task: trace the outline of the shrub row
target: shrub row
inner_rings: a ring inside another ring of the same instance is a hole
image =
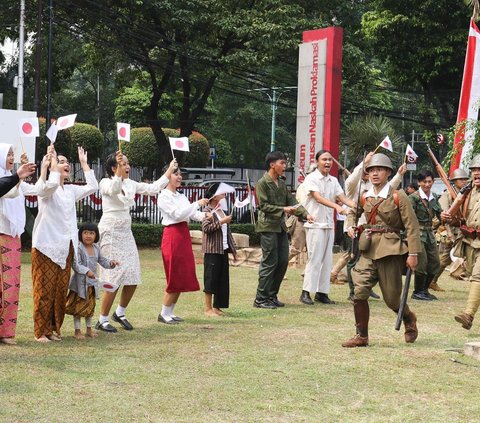
[[[157,225],[133,223],[132,226],[132,231],[137,244],[140,247],[158,247],[160,244],[163,231],[163,225]],[[233,233],[239,233],[248,235],[250,240],[250,246],[256,246],[260,244],[259,234],[255,232],[254,226],[251,224],[231,224],[230,226]],[[189,227],[192,230],[201,230],[201,224],[190,224]]]

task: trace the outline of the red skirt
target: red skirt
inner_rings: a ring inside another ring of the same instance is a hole
[[[167,281],[166,292],[172,293],[198,291],[200,288],[196,275],[194,258],[192,248],[190,233],[186,222],[181,222],[176,224],[165,227],[163,233],[161,247],[163,262]]]

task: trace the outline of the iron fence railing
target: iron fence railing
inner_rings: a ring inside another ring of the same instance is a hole
[[[142,195],[138,194],[135,198],[135,204],[130,211],[132,217],[132,221],[138,223],[161,224],[161,214],[157,206],[157,196]],[[77,217],[80,222],[90,221],[94,222],[98,222],[102,215],[102,201],[100,192],[97,191],[77,203]],[[226,199],[228,206],[228,213],[233,213],[233,223],[250,223],[250,213],[248,205],[241,208],[234,207],[235,198],[239,198],[240,202],[248,196],[248,192],[246,188],[236,188],[235,193],[227,194]],[[192,202],[204,197],[205,187],[191,186],[181,188],[186,197]],[[38,207],[37,196],[27,196],[25,200],[28,208],[35,209]],[[34,213],[36,216],[36,209]]]

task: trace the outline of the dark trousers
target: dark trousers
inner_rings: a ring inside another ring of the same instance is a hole
[[[271,232],[261,232],[260,237],[262,252],[262,259],[259,266],[259,279],[256,297],[259,301],[271,298],[276,298],[287,269],[288,265],[289,246],[287,233],[283,231],[279,233]]]
[[[208,253],[204,254],[204,292],[206,293],[213,294],[213,308],[229,308],[229,266],[228,253],[224,251],[224,254],[210,254]]]

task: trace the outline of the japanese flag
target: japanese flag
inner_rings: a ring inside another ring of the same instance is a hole
[[[250,199],[248,195],[243,201],[240,201],[238,197],[235,198],[234,207],[237,208],[242,208],[250,203]]]
[[[39,135],[39,125],[38,118],[34,117],[36,118],[27,118],[19,119],[19,127],[20,137],[23,138],[31,138],[38,137]]]
[[[100,281],[100,285],[104,291],[110,292],[114,292],[120,287],[116,283],[103,281]]]
[[[52,144],[55,143],[58,132],[58,128],[56,124],[57,123],[52,123],[47,132],[46,135],[50,140]]]
[[[407,145],[405,155],[410,158],[414,160],[411,160],[414,162],[418,157],[418,156],[414,151],[412,147],[408,144]]]
[[[130,142],[130,124],[117,122],[117,134],[118,140],[122,140],[125,141]]]
[[[393,152],[393,145],[388,135],[384,138],[384,139],[380,144],[380,146],[392,152]]]
[[[61,130],[69,128],[73,126],[74,126],[77,114],[71,114],[73,115],[69,115],[58,118],[57,122],[57,126],[58,130]]]
[[[188,137],[181,137],[179,138],[169,137],[170,146],[172,150],[176,150],[189,152],[189,142]]]

